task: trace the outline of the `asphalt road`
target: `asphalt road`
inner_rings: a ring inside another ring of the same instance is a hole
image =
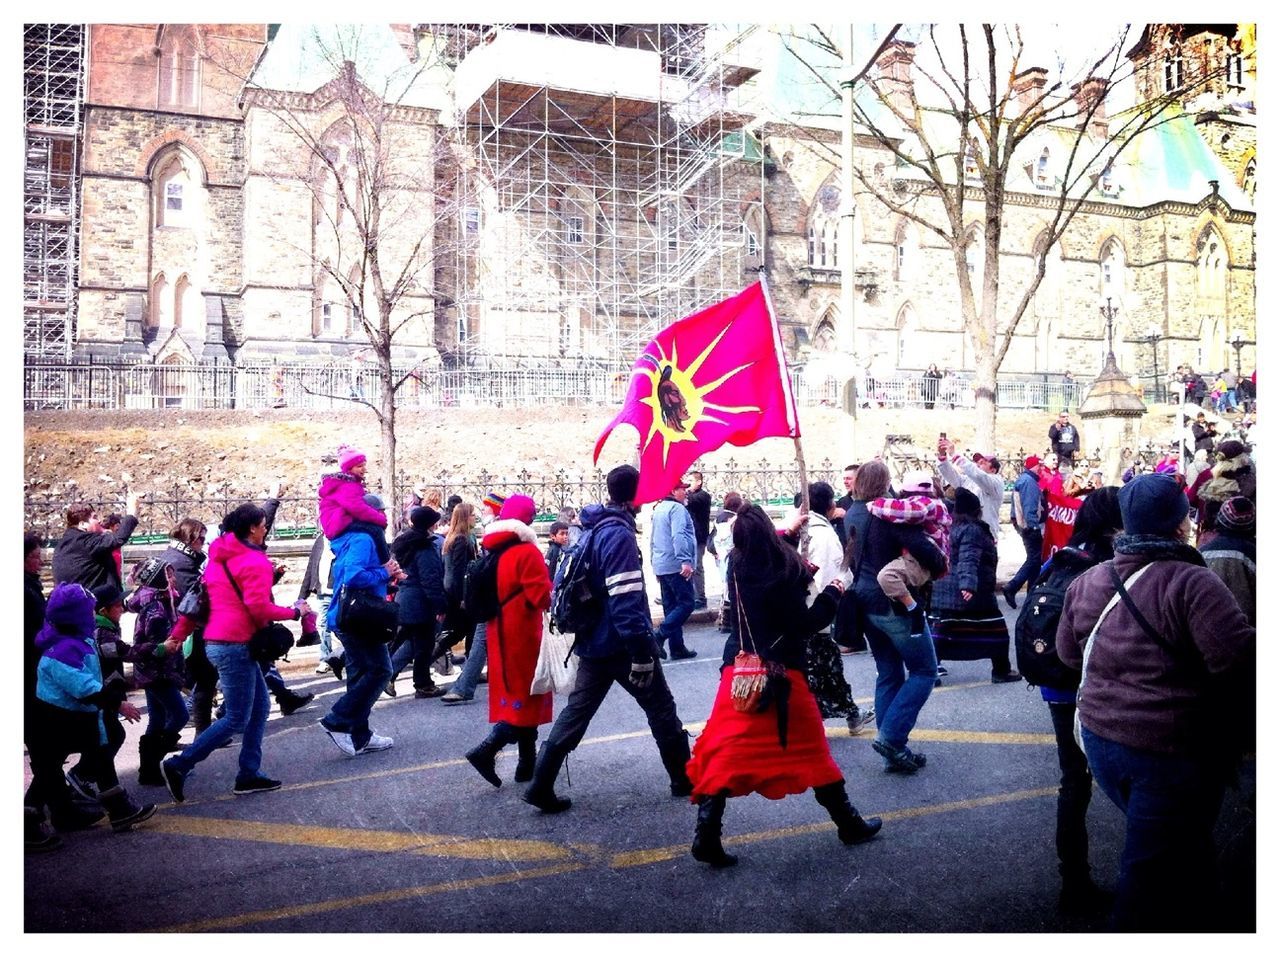
[[[1053,836],[1058,771],[1049,716],[1039,694],[1021,683],[992,686],[987,662],[949,663],[951,674],[927,702],[910,744],[928,755],[929,765],[913,778],[884,774],[867,732],[851,738],[840,719],[827,722],[832,750],[859,810],[886,818],[882,835],[867,845],[846,849],[811,794],[770,801],[756,795],[728,802],[725,844],[741,857],[738,867],[714,872],[688,855],[695,814],[688,801],[673,799],[642,713],[620,688],[612,691],[556,787],[575,803],[565,815],[544,816],[520,800],[522,785],[489,786],[461,756],[487,733],[486,685],[467,706],[414,699],[407,672],[397,698],[383,697],[374,709],[374,727],[397,742],[390,751],[350,759],[337,751],[316,723],[340,689],[332,677],[315,676],[305,653],[292,670],[290,686],[319,693],[315,704],[287,719],[272,711],[265,743],[263,771],[286,781],[280,792],[233,797],[236,748],[219,751],[189,777],[184,805],[165,804],[150,822],[134,832],[114,835],[106,825],[66,836],[63,849],[24,858],[25,931],[596,932],[1019,932],[1097,930],[1098,922],[1061,919],[1056,910],[1058,884]],[[1241,930],[1254,927],[1253,764],[1239,792],[1229,792],[1218,830],[1235,909],[1227,918]],[[664,665],[686,727],[699,731],[714,698],[722,635],[703,624],[687,631],[699,658]],[[1120,813],[1097,791],[1088,819],[1095,876],[1104,887],[1113,884],[1124,831]],[[865,654],[843,659],[858,701],[870,704],[875,663]],[[116,762],[123,781],[135,779],[137,725]],[[167,791],[131,785],[135,796],[167,803]],[[497,766],[505,781],[514,769],[514,748],[507,748]]]

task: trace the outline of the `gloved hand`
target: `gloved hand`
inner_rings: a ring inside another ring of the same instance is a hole
[[[628,680],[635,688],[642,690],[650,686],[654,678],[656,667],[656,661],[651,657],[633,658]]]
[[[925,630],[925,612],[922,603],[918,602],[909,613],[911,622],[911,635],[923,634]]]

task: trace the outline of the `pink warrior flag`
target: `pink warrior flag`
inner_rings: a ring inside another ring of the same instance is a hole
[[[741,293],[674,323],[654,337],[633,365],[632,379],[623,407],[597,439],[593,461],[598,459],[607,437],[619,423],[630,423],[640,434],[640,474],[637,505],[663,499],[698,457],[727,443],[743,447],[768,436],[799,437],[799,426],[778,330],[763,282],[757,282]]]

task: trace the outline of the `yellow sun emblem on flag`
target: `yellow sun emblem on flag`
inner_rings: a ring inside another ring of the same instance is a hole
[[[653,364],[654,369],[638,369],[634,374],[646,376],[651,381],[652,391],[640,401],[654,410],[651,425],[643,444],[642,453],[658,435],[662,435],[664,467],[672,445],[677,442],[698,441],[693,430],[703,422],[727,424],[709,412],[736,413],[762,411],[758,406],[726,406],[707,401],[709,395],[733,376],[749,367],[752,363],[740,365],[706,385],[698,385],[695,380],[698,371],[729,329],[728,324],[687,368],[680,368],[677,342],[673,339],[669,359],[664,353],[661,344],[657,346],[659,355],[655,357],[647,353],[641,358]]]

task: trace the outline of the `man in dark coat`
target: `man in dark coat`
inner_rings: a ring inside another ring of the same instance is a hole
[[[671,795],[688,798],[693,789],[685,769],[690,757],[688,739],[658,658],[635,523],[639,471],[627,464],[612,469],[606,478],[610,501],[605,506],[591,505],[583,510],[582,519],[587,539],[578,547],[591,549],[590,590],[603,609],[593,628],[577,632],[574,645],[580,663],[575,687],[539,752],[532,781],[523,799],[545,813],[558,813],[569,809],[572,801],[554,794],[554,782],[569,753],[579,745],[590,722],[616,682],[642,707],[670,780]]]
[[[711,521],[712,500],[710,494],[703,489],[703,477],[701,472],[689,472],[690,488],[684,505],[693,521],[695,537],[695,557],[694,568],[695,610],[707,608],[704,562],[708,546]]]
[[[91,591],[101,585],[110,584],[122,589],[123,583],[113,553],[125,545],[138,524],[138,495],[130,494],[127,500],[127,513],[116,533],[103,532],[101,523],[92,506],[84,503],[71,506],[67,512],[67,529],[55,549],[52,566],[55,583],[72,582],[80,584]]]

